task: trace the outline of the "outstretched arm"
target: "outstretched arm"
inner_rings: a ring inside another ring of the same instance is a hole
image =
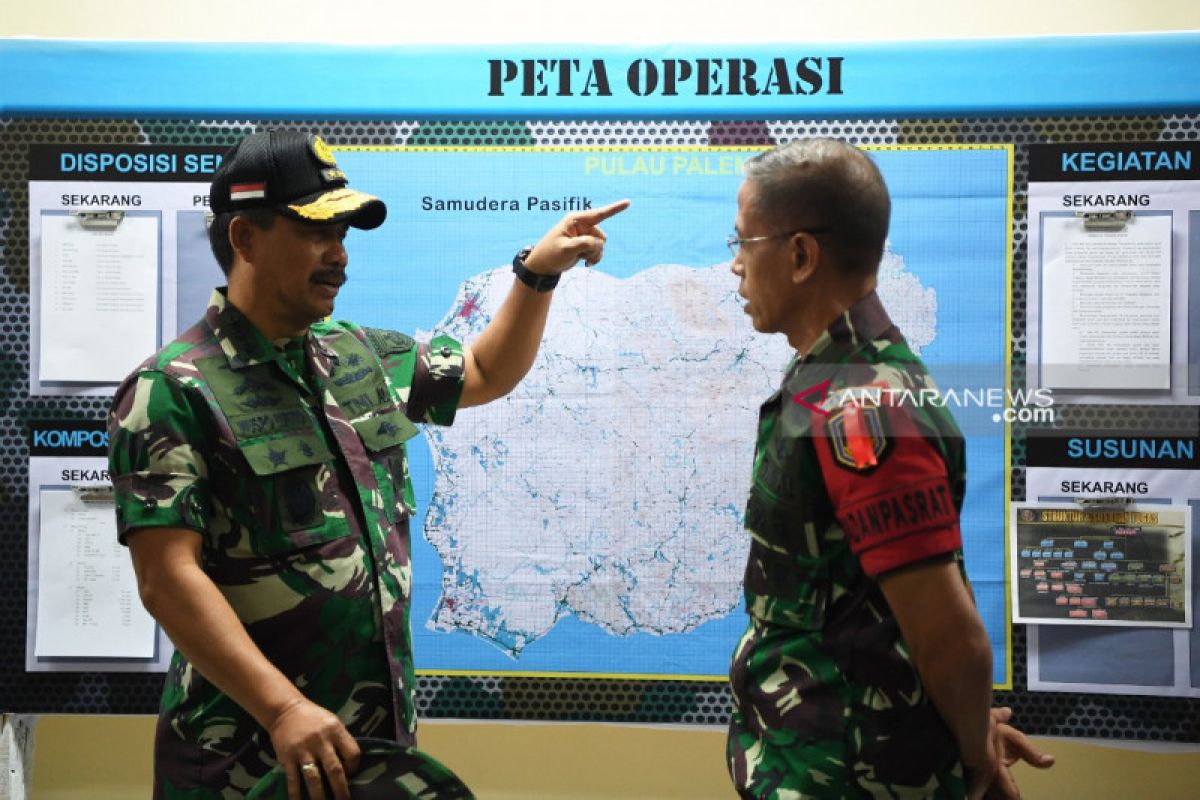
[[[544,331],[552,292],[538,292],[514,278],[513,287],[500,309],[477,338],[464,350],[465,374],[460,407],[480,405],[505,395],[515,387],[532,366]],[[569,214],[547,232],[525,260],[526,267],[538,275],[556,275],[566,271],[581,259],[590,266],[601,261],[606,237],[598,224],[629,207],[629,200],[622,200],[597,209]]]

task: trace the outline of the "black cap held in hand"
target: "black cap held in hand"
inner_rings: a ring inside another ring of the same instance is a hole
[[[361,748],[358,770],[347,779],[352,800],[476,800],[475,795],[449,768],[429,755],[413,747],[405,747],[393,741],[375,738],[363,737],[355,739]],[[246,800],[265,800],[286,795],[287,782],[282,765],[277,764],[254,785],[246,796]],[[322,772],[322,787],[326,798],[333,798],[332,787]],[[307,785],[302,776],[301,797],[306,800],[310,797]]]
[[[224,154],[222,162],[214,175],[209,194],[211,211],[219,213],[264,207],[301,222],[320,224],[343,222],[360,229],[371,229],[381,225],[386,216],[386,206],[379,198],[348,188],[346,175],[338,166],[327,144],[317,135],[293,130],[270,130],[249,135]]]

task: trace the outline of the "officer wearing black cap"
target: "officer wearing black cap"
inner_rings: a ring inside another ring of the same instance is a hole
[[[599,262],[606,239],[598,224],[627,207],[627,201],[568,215],[514,261],[514,288],[486,329],[466,347],[444,336],[422,344],[401,333],[330,320],[350,260],[343,242],[348,226],[369,230],[382,224],[387,211],[382,200],[351,189],[328,146],[317,135],[275,129],[250,135],[227,153],[212,183],[210,242],[229,285],[214,292],[204,318],[137,368],[118,388],[110,416],[110,470],[114,483],[119,535],[131,552],[143,601],[177,646],[164,688],[155,749],[155,797],[245,796],[275,771],[284,777],[255,796],[300,798],[351,798],[348,780],[364,760],[360,737],[383,737],[407,749],[415,744],[414,674],[409,625],[409,483],[404,442],[418,433],[413,423],[451,424],[458,408],[485,403],[510,392],[533,364],[558,276],[578,261]]]

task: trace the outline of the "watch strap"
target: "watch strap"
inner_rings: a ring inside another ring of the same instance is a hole
[[[524,247],[515,256],[512,263],[514,273],[521,282],[538,292],[549,292],[556,287],[562,275],[558,274],[549,275],[533,272],[526,267],[525,260],[532,251],[532,247]]]

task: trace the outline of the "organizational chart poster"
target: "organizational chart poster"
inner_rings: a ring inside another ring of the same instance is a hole
[[[1018,614],[1031,616],[1027,629],[1027,664],[1029,690],[1200,697],[1200,639],[1193,621],[1196,599],[1195,539],[1200,508],[1200,438],[1195,434],[1140,434],[1133,432],[1064,430],[1026,439],[1025,503],[1014,505],[1011,521],[1013,600],[1023,604]]]

